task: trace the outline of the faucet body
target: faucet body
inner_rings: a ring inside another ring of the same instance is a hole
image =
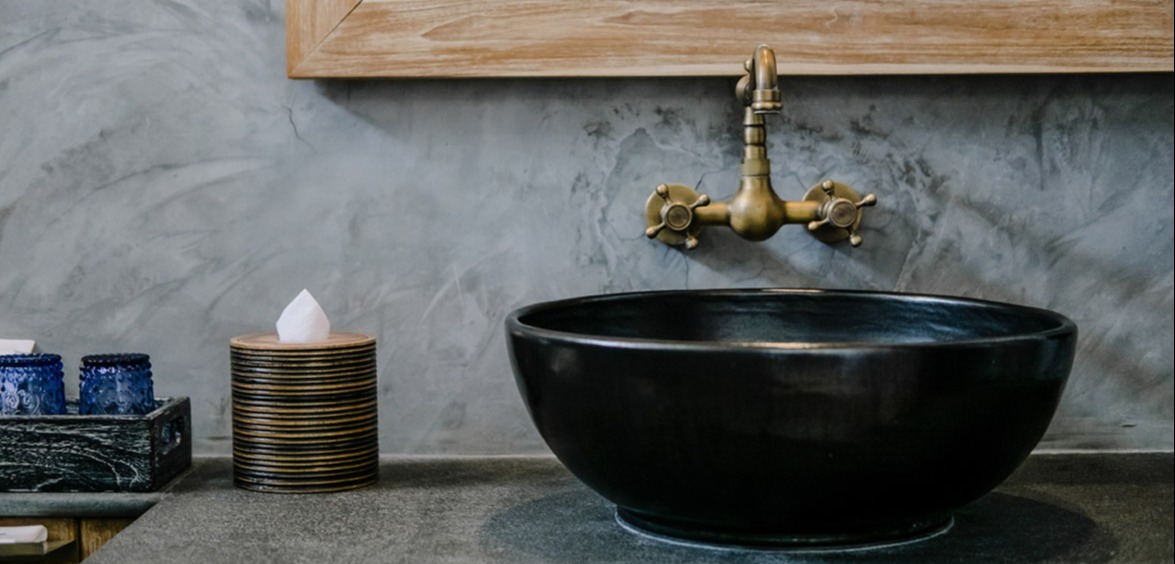
[[[856,233],[861,217],[860,208],[876,204],[876,198],[871,194],[862,198],[848,186],[827,180],[812,188],[802,201],[783,201],[772,188],[766,146],[765,115],[778,114],[782,109],[774,52],[767,45],[760,45],[744,65],[746,72],[736,87],[736,95],[745,105],[743,124],[744,147],[738,190],[728,202],[715,202],[685,186],[661,184],[650,197],[646,206],[646,235],[669,244],[684,244],[688,250],[698,246],[697,234],[706,226],[726,225],[746,240],[761,241],[770,238],[786,223],[805,223],[816,237],[828,243],[848,238],[853,246],[861,244],[861,237]]]

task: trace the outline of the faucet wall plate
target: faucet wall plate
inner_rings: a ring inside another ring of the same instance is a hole
[[[646,204],[646,226],[652,228],[664,224],[655,235],[657,240],[673,246],[686,245],[690,239],[696,242],[696,236],[702,229],[702,224],[692,221],[692,207],[702,196],[689,187],[678,184],[666,184],[668,200],[657,190],[650,195]],[[680,230],[679,225],[688,225],[685,230]]]
[[[802,200],[824,204],[833,198],[840,198],[853,202],[863,201],[861,195],[848,185],[833,181],[824,181],[833,183],[831,195],[824,188],[824,182],[812,186],[806,193]],[[851,218],[851,223],[845,227],[839,227],[832,221],[825,223],[814,229],[810,230],[810,234],[819,240],[826,243],[833,243],[849,239],[852,233],[856,233],[861,222],[862,215],[853,210],[855,218]]]

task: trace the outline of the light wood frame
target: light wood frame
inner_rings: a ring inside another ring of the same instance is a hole
[[[465,0],[287,0],[287,72],[291,78],[350,77],[428,77],[733,76],[742,72],[739,64],[760,43],[768,43],[778,53],[780,74],[942,74],[981,73],[1173,72],[1173,0]]]

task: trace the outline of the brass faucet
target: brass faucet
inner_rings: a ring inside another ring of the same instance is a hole
[[[646,206],[646,236],[671,245],[684,245],[688,250],[698,246],[697,234],[707,225],[726,225],[743,238],[754,241],[766,240],[787,223],[806,223],[810,233],[822,241],[830,243],[846,239],[855,247],[861,244],[863,238],[857,233],[864,207],[876,205],[877,199],[872,193],[862,197],[847,185],[827,179],[808,190],[802,201],[784,201],[771,189],[770,162],[767,157],[764,115],[781,113],[782,108],[774,51],[766,45],[758,45],[753,56],[744,63],[746,73],[737,84],[735,95],[746,106],[743,120],[744,148],[738,191],[728,202],[712,202],[707,195],[700,195],[689,187],[675,184],[660,184],[648,200]]]

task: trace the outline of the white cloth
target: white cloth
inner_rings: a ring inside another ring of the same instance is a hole
[[[47,529],[42,525],[31,525],[27,526],[10,526],[0,527],[0,544],[42,543],[47,541]]]
[[[308,343],[324,341],[330,336],[331,325],[325,313],[319,304],[307,290],[303,289],[284,310],[275,325],[280,342],[301,343]]]
[[[11,339],[0,339],[0,354],[28,354],[32,352],[35,345],[35,340]]]

